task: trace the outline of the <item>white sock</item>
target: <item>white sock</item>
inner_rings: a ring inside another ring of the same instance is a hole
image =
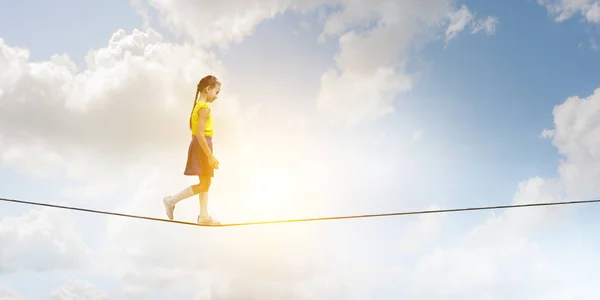
[[[194,195],[193,191],[191,187],[187,187],[178,193],[172,196],[170,196],[170,203],[174,205],[180,201],[190,197]]]
[[[200,215],[201,217],[205,217],[208,216],[207,201],[208,203],[208,194],[207,192],[203,192],[199,194],[200,206]]]

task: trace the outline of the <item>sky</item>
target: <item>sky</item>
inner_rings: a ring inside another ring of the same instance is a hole
[[[8,0],[0,4],[0,197],[164,218],[163,199],[198,181],[183,174],[190,137],[188,121],[197,82],[206,74],[216,75],[222,83],[219,99],[213,104],[215,155],[220,161],[209,196],[209,213],[221,223],[594,199],[600,195],[600,69],[600,0],[419,1],[411,0],[225,0],[221,1],[109,0],[93,4],[70,0],[57,3]],[[0,202],[0,299],[508,299],[598,299],[594,283],[599,271],[598,205],[589,204],[221,228],[194,227],[4,202]],[[195,222],[199,206],[197,196],[180,202],[175,209],[176,220]]]

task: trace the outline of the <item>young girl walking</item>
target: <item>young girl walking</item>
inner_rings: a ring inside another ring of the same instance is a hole
[[[173,214],[175,206],[179,201],[190,197],[199,194],[200,206],[200,213],[197,220],[198,224],[209,225],[220,225],[219,221],[213,219],[208,213],[207,207],[208,197],[208,193],[214,173],[214,169],[218,169],[219,162],[213,154],[212,138],[213,136],[213,124],[211,110],[209,104],[215,101],[220,91],[220,82],[213,75],[208,75],[200,80],[197,86],[196,94],[189,122],[191,133],[191,141],[189,145],[186,167],[185,166],[184,175],[191,176],[198,176],[199,180],[198,184],[187,187],[175,195],[167,196],[162,199],[169,219],[173,221]]]

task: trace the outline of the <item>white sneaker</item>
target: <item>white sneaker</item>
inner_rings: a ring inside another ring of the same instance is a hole
[[[220,225],[220,222],[216,220],[209,216],[198,216],[197,222],[199,225],[203,225],[216,226]]]
[[[169,196],[163,198],[163,202],[165,207],[166,213],[169,219],[172,220],[173,220],[174,205],[170,202],[171,197]]]

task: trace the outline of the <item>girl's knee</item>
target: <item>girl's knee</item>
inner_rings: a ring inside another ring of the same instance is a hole
[[[205,177],[207,178],[201,178],[200,183],[191,187],[195,195],[196,194],[206,192],[208,192],[211,184],[211,178],[209,177]]]

